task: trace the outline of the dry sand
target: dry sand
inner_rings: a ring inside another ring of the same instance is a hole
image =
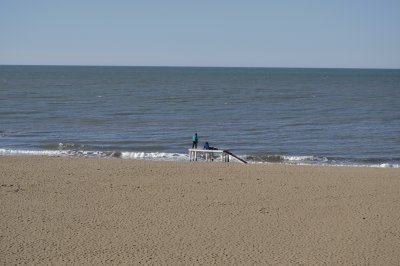
[[[94,159],[39,157],[14,157],[0,156],[0,264],[9,265],[19,264],[40,265],[46,264],[61,265],[65,264],[92,265],[104,264],[221,265],[243,264],[248,265],[400,265],[400,169],[384,169],[345,167],[323,167],[276,165],[245,165],[234,163],[201,163],[138,161],[114,159]]]

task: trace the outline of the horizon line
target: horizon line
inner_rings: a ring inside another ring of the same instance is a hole
[[[347,69],[352,70],[350,69],[369,70],[400,70],[400,68],[372,67],[302,67],[296,66],[298,67],[292,66],[204,66],[198,65],[200,66],[192,65],[119,65],[83,64],[0,64],[0,66],[51,66],[60,67],[64,66],[77,67],[152,67],[157,68],[155,67],[162,68],[247,68],[280,69]]]

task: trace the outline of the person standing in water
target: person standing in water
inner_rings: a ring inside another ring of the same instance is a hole
[[[197,149],[198,140],[198,136],[196,132],[192,137],[192,148],[193,148]]]

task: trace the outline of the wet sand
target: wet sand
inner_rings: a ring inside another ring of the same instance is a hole
[[[106,264],[147,265],[235,265],[398,265],[400,261],[400,169],[380,169],[376,168],[296,166],[274,164],[262,165],[247,165],[235,163],[202,163],[141,161],[114,159],[96,159],[41,157],[16,157],[0,156],[0,265],[24,264],[35,265],[52,264],[61,265],[65,264],[92,265]]]

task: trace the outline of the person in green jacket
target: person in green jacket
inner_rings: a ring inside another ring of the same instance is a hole
[[[192,148],[193,148],[197,149],[198,140],[198,136],[196,132],[192,137]]]

